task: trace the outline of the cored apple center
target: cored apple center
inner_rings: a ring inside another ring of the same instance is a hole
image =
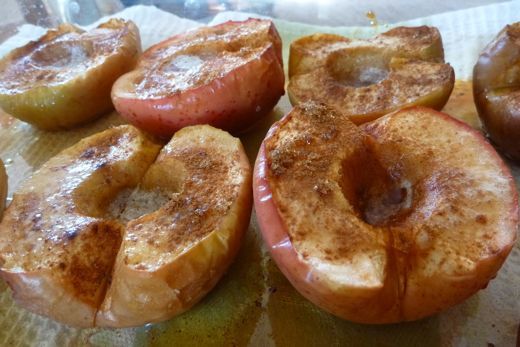
[[[390,174],[384,167],[375,153],[373,140],[367,137],[366,145],[358,149],[342,162],[342,178],[340,185],[344,196],[353,207],[357,216],[367,223],[374,226],[391,226],[403,220],[411,211],[413,196],[413,188],[410,182]]]
[[[339,83],[346,86],[356,87],[364,87],[376,84],[387,78],[390,71],[390,57],[379,48],[375,47],[359,47],[355,49],[346,49],[334,51],[327,57],[326,67],[332,78]]]

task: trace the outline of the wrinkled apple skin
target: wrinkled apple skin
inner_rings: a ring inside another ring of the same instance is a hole
[[[134,67],[141,50],[139,31],[134,23],[120,20],[111,20],[90,31],[100,30],[102,35],[108,35],[106,30],[113,32],[105,44],[111,46],[111,52],[106,56],[100,58],[96,56],[97,61],[82,71],[72,71],[69,77],[56,83],[40,83],[31,88],[0,88],[0,107],[13,116],[19,119],[32,124],[41,129],[52,131],[69,129],[93,120],[113,109],[110,93],[113,84],[117,78]],[[82,31],[68,24],[64,24],[54,30],[50,31],[40,39],[25,46],[14,50],[0,61],[0,80],[5,78],[5,72],[13,61],[23,59],[27,55],[33,54],[46,44],[52,44],[63,36],[76,33],[74,40],[81,40]],[[52,47],[47,47],[48,54],[53,54]],[[20,70],[21,77],[25,73],[35,73]],[[90,52],[89,54],[103,54],[100,52]]]
[[[505,155],[517,161],[520,160],[520,22],[506,26],[493,41],[488,44],[481,54],[474,68],[473,77],[473,88],[474,98],[478,113],[486,131],[491,139]]]
[[[170,43],[177,44],[183,35],[174,37],[152,47],[146,51],[136,69],[117,80],[112,91],[112,99],[117,111],[130,122],[141,128],[158,135],[169,136],[182,127],[195,124],[208,124],[235,133],[246,130],[261,118],[270,112],[284,93],[284,75],[281,54],[281,40],[272,23],[265,40],[270,43],[252,59],[241,63],[229,72],[212,79],[206,83],[190,86],[173,94],[165,90],[165,95],[157,96],[138,95],[133,85],[147,70],[147,59],[154,60],[155,52],[167,47]],[[238,22],[227,22],[206,30],[219,31],[242,24]],[[243,22],[247,25],[263,22],[253,19]],[[190,54],[199,54],[192,50]]]

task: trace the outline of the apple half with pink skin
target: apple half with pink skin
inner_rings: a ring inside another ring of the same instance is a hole
[[[357,322],[377,324],[416,320],[436,313],[461,302],[485,287],[497,273],[515,243],[518,223],[518,200],[515,185],[508,169],[492,147],[477,131],[447,115],[424,107],[405,108],[357,128],[346,116],[323,104],[302,103],[272,127],[262,145],[255,166],[253,188],[256,214],[264,240],[281,271],[301,294],[320,307],[342,318]]]
[[[213,27],[205,27],[176,36],[155,45],[144,52],[135,70],[122,76],[114,85],[112,91],[112,100],[118,112],[134,125],[158,135],[168,136],[184,126],[198,124],[207,124],[233,132],[245,130],[267,113],[273,108],[284,93],[284,76],[281,52],[281,39],[272,22],[267,20],[250,19],[243,22],[230,21]]]

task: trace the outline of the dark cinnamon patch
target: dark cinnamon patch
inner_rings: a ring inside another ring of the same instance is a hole
[[[171,230],[169,238],[171,244],[184,244],[203,237],[213,230],[215,224],[228,209],[237,191],[237,187],[231,185],[227,182],[229,178],[228,173],[230,169],[229,158],[224,158],[218,153],[211,151],[207,148],[198,148],[186,149],[173,156],[183,162],[187,171],[186,180],[181,192],[166,205],[168,215],[174,216],[175,228]]]
[[[81,233],[70,245],[67,251],[68,255],[67,264],[59,267],[61,270],[66,272],[63,278],[70,283],[76,297],[88,304],[97,307],[104,296],[104,290],[111,272],[121,241],[121,228],[119,225],[110,223],[105,224],[95,223]]]
[[[484,215],[481,214],[477,215],[475,219],[477,223],[482,224],[487,224],[487,217]]]

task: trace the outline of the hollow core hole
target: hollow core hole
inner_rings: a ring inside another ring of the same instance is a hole
[[[334,80],[343,85],[354,87],[363,87],[376,84],[387,78],[389,71],[389,59],[381,49],[370,47],[358,47],[333,52],[327,59],[327,67],[330,74]]]
[[[403,219],[410,213],[413,202],[413,186],[408,180],[392,177],[377,158],[377,152],[373,145],[369,141],[367,146],[358,150],[342,163],[342,178],[341,187],[344,195],[354,208],[356,214],[368,224],[376,226],[387,226],[392,225]]]

